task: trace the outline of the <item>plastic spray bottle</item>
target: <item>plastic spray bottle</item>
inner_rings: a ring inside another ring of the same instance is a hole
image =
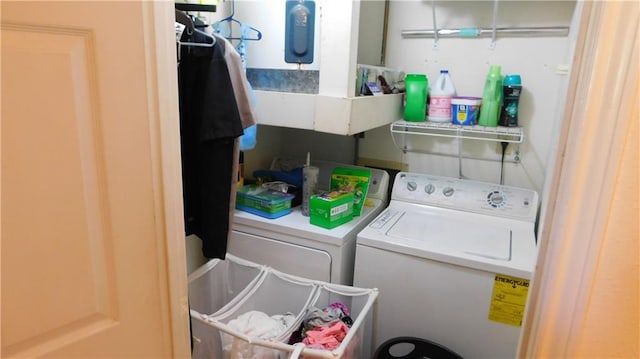
[[[318,167],[312,166],[310,164],[310,153],[307,153],[306,165],[303,168],[303,180],[302,207],[301,211],[304,216],[310,216],[310,197],[315,194],[318,181],[319,169]]]
[[[502,101],[502,91],[503,93],[502,82],[501,67],[496,65],[491,65],[490,70],[487,76],[484,89],[478,124],[482,126],[492,127],[496,127],[498,123]]]

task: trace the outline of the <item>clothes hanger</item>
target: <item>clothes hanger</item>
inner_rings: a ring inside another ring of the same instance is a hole
[[[231,14],[225,18],[215,22],[212,26],[214,30],[218,30],[220,25],[223,23],[229,23],[229,29],[231,29],[231,23],[237,23],[241,28],[245,28],[252,31],[255,35],[255,37],[245,37],[247,31],[242,31],[244,35],[240,37],[236,37],[224,36],[224,37],[230,40],[245,40],[256,41],[261,40],[262,36],[261,32],[255,28],[242,23],[233,17],[235,12],[235,0],[231,0]]]
[[[179,10],[175,10],[175,16],[176,22],[183,24],[185,27],[185,31],[187,31],[187,35],[191,36],[193,33],[197,33],[205,37],[208,41],[204,43],[199,43],[184,41],[177,40],[178,44],[186,46],[203,47],[213,47],[216,43],[216,39],[209,34],[203,31],[197,29],[192,19],[188,15],[183,12]]]
[[[187,34],[190,35],[192,34],[195,27],[195,26],[191,18],[186,14],[181,11],[177,10],[175,10],[175,21],[184,25],[185,25],[185,31],[187,31]]]
[[[188,12],[190,11],[201,12],[216,12],[216,5],[199,4],[189,3],[175,2],[175,9]]]

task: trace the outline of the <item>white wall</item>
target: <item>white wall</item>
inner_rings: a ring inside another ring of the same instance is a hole
[[[260,169],[268,169],[274,156],[305,160],[307,152],[310,152],[311,158],[316,160],[331,161],[346,163],[352,163],[355,151],[355,139],[348,136],[342,136],[296,129],[267,126],[258,126],[258,133],[256,147],[249,151],[245,152],[245,178],[252,178],[253,171]]]
[[[318,70],[320,65],[316,60],[318,53],[314,54],[314,64],[290,64],[284,62],[284,52],[285,44],[284,40],[285,26],[285,8],[286,0],[235,0],[235,12],[233,18],[242,23],[258,30],[262,33],[262,39],[258,41],[246,41],[247,67],[279,69],[291,69]],[[203,14],[212,23],[225,18],[232,14],[231,1],[219,1],[216,13],[208,14]],[[319,49],[319,20],[316,14],[315,29],[315,49]],[[234,37],[239,37],[239,30],[238,23],[233,24]],[[316,1],[316,13],[318,14],[319,1]],[[233,41],[236,45],[238,41]]]
[[[514,163],[515,147],[511,145],[506,158],[504,184],[529,188],[542,191],[550,148],[554,148],[554,124],[564,104],[564,93],[567,81],[565,68],[570,64],[570,56],[573,44],[570,37],[498,38],[494,48],[490,48],[491,39],[441,39],[435,49],[433,39],[402,39],[401,30],[432,28],[431,1],[407,1],[391,0],[389,12],[386,59],[386,66],[406,71],[426,74],[431,82],[435,82],[439,69],[449,69],[459,95],[481,96],[489,64],[501,64],[503,74],[518,73],[522,76],[524,89],[520,107],[520,124],[524,129],[524,143],[519,146],[519,163]],[[437,139],[414,135],[408,139],[414,148],[444,154],[435,156],[416,153],[403,154],[393,143],[387,125],[365,133],[365,138],[360,141],[358,156],[408,164],[409,171],[425,172],[458,177],[459,169],[457,157],[458,141]],[[575,1],[499,1],[498,26],[570,26],[572,19]],[[493,1],[435,1],[438,27],[458,28],[463,27],[492,27]],[[500,180],[499,145],[493,142],[467,141],[461,142],[464,157],[475,157],[489,160],[462,160],[462,173],[467,178],[495,182]],[[257,27],[268,37],[283,38],[283,26],[272,23],[284,9],[284,1],[238,1],[236,5],[236,17]],[[283,60],[278,61],[268,56],[270,52],[279,54],[280,48],[265,41],[250,45],[248,63],[261,67],[286,67]],[[272,157],[260,148],[246,154],[250,163],[253,156]],[[312,138],[318,134],[303,131],[296,136],[305,143],[305,136]],[[251,58],[253,53],[258,54],[258,49],[267,50],[264,54]],[[321,145],[311,152],[322,152]],[[281,145],[281,150],[288,151],[290,147]]]
[[[486,75],[491,64],[501,65],[503,74],[517,73],[522,76],[524,89],[520,106],[520,124],[524,129],[525,142],[519,146],[521,164],[506,163],[504,176],[505,184],[530,188],[540,191],[543,185],[549,149],[555,137],[553,133],[554,123],[557,119],[557,107],[565,105],[557,100],[566,87],[566,75],[557,69],[567,66],[571,49],[569,38],[498,38],[492,50],[490,38],[469,39],[441,38],[436,49],[434,39],[402,39],[401,30],[418,29],[429,29],[433,27],[431,1],[391,1],[390,8],[386,66],[401,69],[409,73],[425,73],[431,83],[435,82],[440,69],[448,69],[460,96],[481,96]],[[557,26],[570,26],[575,2],[501,1],[498,8],[498,27]],[[362,141],[361,154],[365,157],[380,157],[409,164],[409,170],[452,176],[457,176],[459,171],[457,157],[431,156],[419,154],[404,154],[395,148],[390,140],[383,141],[390,136],[386,127],[376,130]],[[439,28],[492,27],[493,1],[437,1],[436,6],[436,22]],[[498,183],[500,176],[500,153],[498,143],[466,140],[462,142],[463,156],[485,158],[493,161],[462,160],[462,172],[465,177]],[[455,156],[458,150],[458,141],[413,136],[408,139],[412,147]],[[507,161],[514,161],[515,150],[511,147],[507,156]]]

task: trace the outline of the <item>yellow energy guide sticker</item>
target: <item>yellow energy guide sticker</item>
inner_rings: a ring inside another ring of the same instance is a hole
[[[529,280],[504,275],[496,274],[495,276],[492,297],[489,310],[489,320],[520,327],[521,326],[529,287]]]

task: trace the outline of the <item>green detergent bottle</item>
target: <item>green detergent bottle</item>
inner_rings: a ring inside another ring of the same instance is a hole
[[[426,106],[427,100],[428,80],[425,74],[407,74],[405,78],[405,93],[403,118],[405,121],[418,122],[426,121]]]
[[[478,124],[482,126],[493,127],[497,127],[498,123],[502,101],[502,82],[501,67],[496,65],[491,65],[490,70],[487,76],[484,89],[480,111],[480,115]]]

